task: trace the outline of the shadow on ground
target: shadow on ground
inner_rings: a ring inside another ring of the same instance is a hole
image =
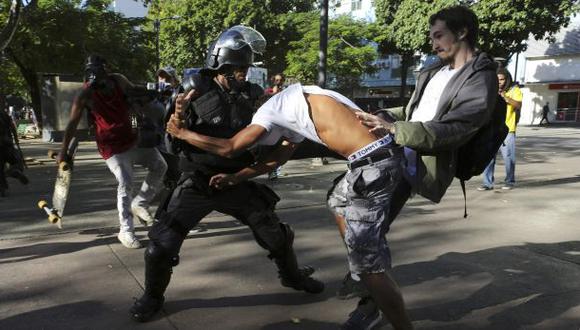
[[[45,243],[41,243],[11,248],[0,249],[0,264],[6,264],[27,261],[36,259],[77,252],[89,248],[101,245],[111,244],[117,241],[116,237],[109,237],[105,238],[101,238],[86,242],[65,242]]]
[[[565,312],[580,305],[580,282],[578,281],[580,260],[580,241],[572,241],[550,244],[527,244],[520,246],[508,246],[489,249],[468,253],[446,253],[435,260],[399,266],[393,269],[394,276],[405,292],[409,291],[414,305],[420,305],[409,310],[413,321],[461,322],[473,317],[481,318],[483,313],[487,315],[486,329],[513,329],[540,324],[544,321],[556,318]],[[580,326],[580,314],[575,321],[570,321],[572,326]],[[431,288],[430,292],[421,292],[422,285]],[[432,291],[439,284],[440,291]]]

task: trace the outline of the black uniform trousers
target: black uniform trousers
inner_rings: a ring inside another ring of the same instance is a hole
[[[157,214],[158,219],[149,232],[149,237],[154,244],[161,247],[169,256],[176,257],[188,232],[213,210],[232,216],[251,228],[254,236],[259,245],[275,256],[286,248],[286,236],[274,211],[275,205],[280,198],[267,186],[251,181],[246,181],[220,190],[208,188],[209,176],[199,172],[194,173],[184,173],[171,197]]]

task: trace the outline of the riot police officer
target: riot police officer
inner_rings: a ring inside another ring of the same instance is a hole
[[[309,276],[315,271],[310,267],[299,267],[293,248],[294,233],[289,225],[280,221],[274,210],[279,197],[267,186],[251,181],[246,181],[219,191],[209,186],[209,178],[218,173],[234,173],[254,162],[253,156],[247,151],[232,158],[220,157],[201,150],[180,140],[176,140],[180,155],[180,167],[183,173],[174,192],[158,213],[159,217],[149,232],[150,242],[145,252],[145,294],[133,304],[130,312],[134,320],[144,322],[154,316],[161,308],[164,301],[164,293],[169,283],[173,267],[179,264],[179,250],[190,229],[213,210],[233,216],[250,227],[257,243],[269,252],[268,257],[274,260],[278,268],[281,285],[311,293],[321,293],[324,288],[323,283]],[[184,81],[185,90],[194,88],[198,96],[190,105],[185,113],[179,115],[189,130],[216,137],[230,138],[250,123],[254,110],[253,104],[263,91],[245,80],[248,67],[253,64],[254,53],[260,53],[265,47],[265,40],[257,30],[241,26],[235,26],[223,32],[209,49],[204,68],[188,82]]]

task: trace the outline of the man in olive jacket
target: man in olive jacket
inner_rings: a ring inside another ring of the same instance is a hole
[[[454,178],[456,167],[457,148],[468,141],[483,125],[489,118],[495,106],[497,96],[494,89],[497,85],[497,79],[495,75],[495,62],[485,53],[474,54],[473,59],[463,65],[449,82],[445,88],[438,103],[434,117],[428,121],[413,121],[412,118],[427,84],[432,77],[444,67],[444,63],[439,63],[424,70],[419,74],[415,91],[406,108],[397,108],[388,110],[396,121],[388,129],[395,134],[396,143],[416,151],[417,159],[417,172],[415,178],[416,182],[411,182],[418,194],[436,203],[440,201]]]
[[[393,134],[397,144],[404,146],[407,163],[405,174],[406,180],[402,180],[393,195],[388,216],[389,224],[393,221],[413,191],[434,202],[439,202],[454,178],[457,162],[457,149],[471,138],[485,123],[490,117],[496,103],[498,84],[496,73],[496,65],[491,57],[476,50],[478,31],[477,16],[470,10],[460,5],[441,10],[430,17],[430,37],[433,49],[439,58],[439,63],[428,67],[419,73],[414,94],[406,107],[389,109],[391,121],[366,113],[356,113],[361,122],[377,135]],[[363,298],[349,320],[353,328],[365,326],[376,313],[369,311],[374,299],[367,297]],[[344,218],[335,216],[339,229],[344,238]],[[336,196],[329,194],[329,206]]]
[[[498,83],[495,72],[496,64],[488,54],[475,51],[475,46],[469,47],[467,54],[458,58],[447,59],[448,49],[456,46],[439,45],[435,39],[432,45],[441,61],[421,71],[417,79],[415,91],[406,107],[388,109],[389,113],[397,121],[390,123],[378,117],[364,113],[358,114],[360,120],[377,134],[389,132],[393,133],[398,144],[413,150],[416,156],[416,175],[410,177],[415,191],[422,196],[436,203],[440,201],[454,178],[456,167],[457,149],[471,138],[485,123],[490,117],[496,103]],[[441,90],[438,102],[429,104],[434,98],[429,93],[428,83],[442,70],[456,71]],[[430,105],[433,116],[425,120],[426,116],[417,119],[423,99],[426,107]],[[432,22],[431,37],[437,37],[438,31],[432,32],[436,26]],[[467,39],[460,34],[457,42]],[[451,7],[449,11],[459,7]],[[434,22],[441,21],[438,17]],[[441,15],[445,15],[444,9]]]

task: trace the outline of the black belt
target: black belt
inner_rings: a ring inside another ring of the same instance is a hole
[[[395,155],[395,153],[393,149],[390,148],[385,150],[381,150],[382,152],[378,154],[374,155],[372,154],[366,157],[359,159],[356,160],[351,163],[348,163],[348,167],[351,171],[359,167],[375,163],[380,161],[386,159],[390,158]]]

